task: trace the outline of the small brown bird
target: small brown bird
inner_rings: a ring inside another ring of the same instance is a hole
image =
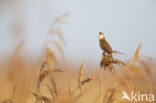
[[[101,49],[105,52],[109,54],[112,54],[113,52],[111,47],[106,40],[104,36],[104,33],[103,32],[99,32],[99,40]]]

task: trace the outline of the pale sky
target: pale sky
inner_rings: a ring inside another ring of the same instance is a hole
[[[30,50],[27,52],[34,54],[36,56],[42,45],[44,37],[49,28],[49,26],[54,19],[60,15],[67,12],[71,15],[64,20],[68,23],[62,26],[61,25],[66,42],[64,49],[66,56],[72,58],[76,60],[82,60],[87,59],[92,62],[97,61],[101,58],[101,51],[99,47],[98,34],[99,30],[100,31],[104,32],[107,40],[110,44],[114,50],[118,50],[122,52],[126,53],[126,55],[118,57],[123,59],[132,57],[138,45],[142,43],[143,45],[141,53],[143,55],[148,55],[156,58],[156,38],[156,1],[154,0],[22,0],[16,0],[10,3],[10,0],[2,0],[0,3],[0,56],[4,57],[6,53],[14,48],[13,45],[16,42],[11,38],[13,37],[12,30],[12,26],[15,21],[25,24],[25,32],[27,40],[27,46]],[[15,1],[19,4],[14,3]]]

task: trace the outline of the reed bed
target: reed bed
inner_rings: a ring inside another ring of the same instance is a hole
[[[39,65],[35,66],[30,65],[27,59],[21,57],[19,52],[21,51],[24,43],[24,40],[18,45],[11,59],[3,66],[1,66],[2,75],[0,75],[0,103],[123,103],[128,103],[121,100],[122,94],[122,90],[125,90],[128,94],[132,90],[135,92],[139,91],[145,93],[156,93],[156,89],[155,78],[154,79],[156,65],[155,64],[155,60],[152,58],[140,55],[141,49],[141,43],[138,47],[135,53],[133,58],[123,62],[117,59],[112,58],[112,56],[108,55],[102,54],[102,59],[100,64],[101,68],[96,67],[101,72],[86,73],[86,69],[85,65],[88,65],[87,60],[82,63],[78,71],[69,72],[73,70],[75,66],[71,63],[68,64],[70,68],[64,67],[63,69],[59,62],[64,56],[64,51],[62,45],[65,45],[65,41],[60,27],[58,26],[64,24],[64,18],[68,16],[68,13],[62,15],[55,20],[51,25],[49,30],[46,36],[45,41],[40,58]],[[60,41],[52,40],[48,40],[49,36],[58,36],[60,39]],[[55,45],[59,53],[54,50],[50,45]],[[121,66],[115,66],[119,64]],[[94,75],[87,75],[92,74]]]

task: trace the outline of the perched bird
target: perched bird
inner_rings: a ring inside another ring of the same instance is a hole
[[[111,47],[106,40],[104,36],[104,33],[103,32],[99,32],[99,40],[101,49],[108,54],[112,54],[113,52]]]

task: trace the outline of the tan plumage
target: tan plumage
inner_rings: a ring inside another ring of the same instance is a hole
[[[109,54],[113,54],[111,53],[113,52],[111,47],[106,40],[104,36],[104,33],[103,32],[99,32],[99,40],[101,49],[105,52]]]

